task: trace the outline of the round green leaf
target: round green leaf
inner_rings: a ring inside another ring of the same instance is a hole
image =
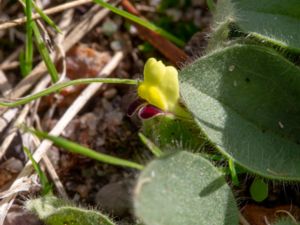
[[[268,184],[264,182],[264,180],[257,178],[256,180],[255,178],[250,187],[250,192],[252,199],[256,201],[257,202],[261,202],[267,198],[268,196]]]
[[[248,45],[235,45],[197,60],[180,72],[181,78],[181,92],[186,105],[193,114],[200,127],[211,141],[222,153],[231,158],[238,164],[259,175],[273,179],[300,180],[300,72],[298,68],[275,52],[263,47]]]
[[[136,215],[147,225],[181,225],[185,224],[192,225],[238,225],[238,210],[232,193],[224,178],[210,162],[203,158],[194,154],[182,151],[158,159],[153,161],[144,169],[139,178],[136,188],[134,201]]]

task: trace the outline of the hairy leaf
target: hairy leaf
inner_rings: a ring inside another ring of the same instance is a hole
[[[294,51],[300,52],[300,9],[300,0],[291,0],[287,1],[277,0],[220,0],[217,5],[216,24],[220,24],[225,23],[226,20],[234,23],[239,27],[242,32],[248,33],[253,36]]]
[[[181,151],[153,161],[144,169],[140,176],[136,187],[134,199],[136,215],[142,220],[145,225],[181,225],[185,224],[192,225],[238,225],[238,210],[232,193],[224,178],[214,166],[207,160],[195,154]]]
[[[300,72],[298,68],[275,52],[266,48],[249,45],[235,45],[197,60],[182,70],[180,76],[182,81],[181,92],[188,108],[194,115],[199,126],[211,141],[222,153],[231,158],[237,163],[253,172],[269,178],[291,180],[300,180]]]

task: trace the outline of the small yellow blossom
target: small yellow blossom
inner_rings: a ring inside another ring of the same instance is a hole
[[[147,59],[144,69],[144,81],[139,84],[138,89],[138,94],[141,98],[145,100],[151,105],[161,110],[166,113],[170,113],[176,116],[187,119],[192,119],[191,115],[180,103],[178,72],[173,66],[165,66],[162,62],[157,60],[153,58]],[[141,111],[140,109],[141,118],[146,117],[151,117],[151,114],[155,115],[162,114],[152,108],[143,107]]]
[[[157,107],[166,112],[173,112],[177,105],[179,101],[179,88],[178,73],[176,69],[172,66],[165,66],[162,62],[157,60],[153,58],[147,59],[144,69],[144,81],[139,85],[138,90],[138,95],[149,103]]]

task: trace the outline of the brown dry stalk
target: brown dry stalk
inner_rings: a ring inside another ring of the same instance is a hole
[[[78,1],[74,1],[63,4],[47,9],[44,10],[44,13],[47,15],[55,14],[56,13],[72,8],[76,7],[80,5],[86,4],[92,2],[92,0],[76,0]],[[22,18],[15,19],[13,20],[0,23],[0,30],[8,29],[9,28],[24,24],[26,21],[26,17],[22,17]],[[32,15],[32,19],[37,19],[41,18],[39,14],[37,13],[36,13]]]

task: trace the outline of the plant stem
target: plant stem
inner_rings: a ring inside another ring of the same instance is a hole
[[[86,147],[80,145],[74,142],[72,142],[63,138],[50,135],[45,132],[40,131],[28,128],[24,129],[34,134],[40,138],[49,140],[53,142],[56,146],[63,148],[71,152],[83,155],[96,160],[102,162],[109,164],[126,167],[142,170],[143,166],[137,163],[126,160],[100,153]]]
[[[138,17],[123,10],[121,10],[113,6],[112,5],[101,0],[92,0],[96,3],[104,7],[121,16],[134,22],[155,32],[156,32],[171,41],[178,45],[178,46],[182,47],[186,44],[184,42],[176,37],[170,33],[151,23]]]
[[[46,66],[51,77],[53,83],[57,82],[59,79],[59,77],[57,71],[53,62],[52,61],[46,46],[44,42],[38,27],[35,21],[32,22],[32,27],[36,40],[38,49],[41,55]]]
[[[46,89],[42,91],[28,96],[12,102],[0,102],[0,106],[5,107],[14,107],[28,103],[39,98],[47,95],[60,90],[64,88],[69,86],[76,85],[92,83],[102,83],[119,84],[136,85],[138,84],[138,80],[127,79],[109,78],[87,78],[85,79],[78,79],[66,82],[55,84]]]
[[[24,74],[25,76],[30,73],[30,72],[32,68],[33,50],[33,42],[32,37],[33,33],[32,26],[32,5],[31,0],[26,0],[25,4],[26,4],[25,12],[26,14],[27,19],[26,24],[26,36],[25,53],[25,57]]]

